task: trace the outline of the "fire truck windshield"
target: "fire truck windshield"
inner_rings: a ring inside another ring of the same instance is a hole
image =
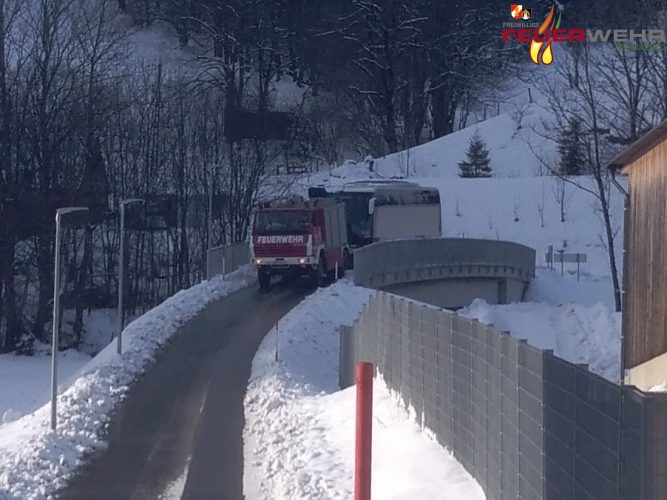
[[[309,224],[308,212],[304,211],[261,211],[256,214],[254,226],[254,234],[258,235],[297,234],[303,234],[308,232]]]

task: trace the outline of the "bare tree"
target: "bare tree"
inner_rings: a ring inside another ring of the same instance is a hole
[[[380,119],[382,134],[386,147],[385,153],[397,151],[400,142],[397,135],[399,98],[399,93],[403,94],[403,111],[408,114],[408,135],[414,137],[415,132],[419,134],[423,123],[423,105],[412,106],[411,104],[423,102],[425,77],[419,69],[415,74],[420,75],[416,80],[408,77],[407,66],[419,65],[425,59],[419,56],[420,44],[420,26],[425,19],[408,3],[394,0],[381,4],[366,0],[353,0],[352,4],[354,11],[350,17],[352,22],[345,30],[346,36],[356,41],[358,51],[352,61],[357,70],[359,84],[355,83],[350,85],[350,90],[360,96],[368,105],[372,114]],[[421,110],[422,116],[415,116],[414,113]]]
[[[609,123],[611,130],[608,140],[621,144],[628,145],[635,141],[648,129],[652,128],[652,118],[648,113],[653,103],[647,99],[649,66],[650,59],[647,51],[639,50],[623,50],[612,44],[610,48],[612,55],[604,55],[592,53],[588,50],[583,53],[583,64],[592,63],[595,67],[595,77],[604,88],[609,100],[599,99],[598,104],[601,112]]]
[[[642,93],[636,90],[643,85],[641,78],[634,79],[637,74],[629,70],[624,61],[628,59],[623,55],[621,63],[609,63],[604,69],[600,70],[604,63],[603,59],[622,56],[617,52],[597,51],[585,43],[575,57],[569,53],[563,66],[562,76],[570,84],[569,88],[559,80],[550,81],[544,84],[550,108],[557,122],[548,130],[553,134],[555,126],[556,136],[566,130],[569,123],[574,120],[582,124],[581,133],[584,144],[587,167],[593,181],[592,187],[585,182],[585,178],[564,176],[541,158],[542,164],[563,181],[572,184],[594,196],[599,204],[603,224],[616,309],[621,311],[621,294],[615,247],[615,233],[609,203],[613,193],[610,189],[610,174],[605,165],[618,150],[616,137],[636,133],[643,117],[639,114],[642,104],[633,100]],[[625,75],[627,88],[623,87],[629,98],[626,102],[625,113],[620,120],[617,112],[610,112],[610,94],[622,95],[621,87],[609,86],[612,73],[619,70]],[[628,115],[638,113],[634,118]]]
[[[109,100],[106,99],[104,83],[119,76],[113,72],[121,56],[120,43],[125,34],[121,31],[110,30],[113,11],[110,0],[95,0],[77,3],[76,11],[72,12],[72,35],[75,41],[75,49],[80,66],[80,81],[77,85],[82,96],[80,108],[80,121],[85,125],[80,136],[84,168],[80,185],[78,187],[80,203],[89,207],[95,218],[101,217],[106,211],[109,192],[105,167],[100,141],[106,119],[112,111]],[[85,229],[82,261],[76,281],[75,319],[73,325],[73,344],[77,345],[81,342],[83,331],[83,314],[86,290],[92,290],[93,260],[93,227],[89,226]]]
[[[537,203],[537,208],[538,214],[540,221],[541,228],[544,228],[545,224],[545,193],[544,180],[541,184],[541,196]]]
[[[647,53],[648,62],[647,75],[648,85],[651,91],[652,98],[651,100],[652,108],[657,111],[661,119],[667,119],[667,51],[663,50],[659,51],[651,51]],[[667,6],[664,5],[656,7],[651,0],[642,0],[642,11],[656,14],[647,17],[645,21],[648,26],[657,29],[661,29],[667,32]]]
[[[561,223],[565,223],[571,197],[567,192],[567,187],[568,183],[563,175],[559,173],[553,177],[554,182],[552,186],[552,191],[559,208],[560,220]]]
[[[17,194],[21,185],[21,179],[16,166],[18,138],[16,122],[20,120],[19,110],[16,105],[18,75],[25,61],[25,54],[22,50],[21,38],[18,34],[16,24],[20,3],[14,0],[0,0],[0,351],[13,350],[19,343],[23,330],[23,323],[18,311],[14,274],[16,255],[17,231],[20,220],[16,215],[18,200]]]
[[[25,15],[33,42],[30,54],[30,72],[27,76],[28,114],[35,125],[27,130],[27,139],[30,147],[31,163],[30,175],[35,189],[44,200],[49,200],[51,206],[58,203],[57,199],[67,191],[73,190],[76,186],[71,184],[76,178],[70,169],[73,165],[66,156],[76,154],[73,148],[72,117],[68,112],[75,98],[77,72],[75,65],[75,47],[71,31],[70,16],[74,0],[38,0],[26,8]],[[51,220],[44,218],[39,221],[35,242],[39,288],[37,309],[32,331],[37,339],[44,340],[44,327],[49,317],[48,302],[52,296],[53,264],[53,232]]]

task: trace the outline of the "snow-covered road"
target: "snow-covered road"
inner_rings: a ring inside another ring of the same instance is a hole
[[[178,328],[213,301],[253,283],[255,274],[244,269],[233,273],[228,280],[214,279],[178,293],[128,325],[124,333],[124,354],[118,358],[115,344],[110,345],[84,366],[70,385],[63,385],[58,400],[58,427],[54,433],[49,427],[50,407],[46,404],[34,412],[0,427],[0,499],[46,499],[62,488],[80,466],[84,455],[107,446],[103,435],[112,413],[126,394],[129,386],[143,371]]]
[[[160,354],[156,364],[145,376],[138,380],[110,423],[109,446],[64,492],[62,499],[111,498],[159,498],[165,493],[185,499],[217,498],[235,500],[242,497],[243,458],[242,454],[243,402],[253,356],[261,340],[274,323],[274,315],[284,314],[301,300],[308,288],[278,288],[268,295],[261,295],[254,286],[237,292],[220,301],[211,304],[185,325]],[[174,491],[172,485],[180,480],[181,492]]]

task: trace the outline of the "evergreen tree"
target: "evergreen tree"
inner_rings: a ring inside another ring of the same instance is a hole
[[[485,143],[476,131],[466,151],[466,159],[458,163],[460,171],[458,176],[466,178],[491,177],[491,171],[489,153]]]
[[[569,120],[567,128],[563,129],[559,135],[558,142],[558,151],[560,156],[559,171],[561,175],[582,175],[586,163],[584,149],[584,144],[582,140],[580,122],[576,120]]]

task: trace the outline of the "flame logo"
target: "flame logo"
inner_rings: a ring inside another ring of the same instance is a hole
[[[538,32],[539,36],[543,35],[547,28],[551,31],[559,28],[561,19],[561,13],[556,24],[554,18],[555,5],[552,4],[551,10],[544,22],[540,25]],[[538,57],[545,42],[532,40],[530,48],[530,57],[533,63],[539,65],[540,63]],[[553,61],[553,55],[551,46],[553,41],[550,38],[541,54],[541,62],[545,65],[550,65]]]

